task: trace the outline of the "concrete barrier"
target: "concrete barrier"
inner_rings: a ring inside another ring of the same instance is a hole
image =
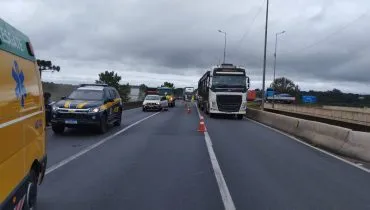
[[[346,108],[345,107],[341,108],[337,107],[333,108],[329,106],[319,107],[314,107],[294,105],[280,104],[275,104],[273,109],[272,104],[266,103],[265,106],[266,109],[272,109],[286,112],[295,113],[311,116],[314,116],[322,118],[335,120],[350,123],[366,126],[370,126],[370,113],[368,109]],[[362,110],[361,112],[358,110]]]
[[[339,154],[369,162],[370,162],[370,133],[354,131],[346,128],[318,122],[295,118],[283,115],[251,109],[247,109],[247,117],[280,130],[284,131],[298,137],[315,145],[322,147]]]
[[[346,142],[341,149],[340,152],[350,157],[351,157],[369,162],[370,162],[370,133],[364,132],[354,131],[350,131],[349,135],[346,141]]]
[[[344,145],[351,130],[346,128],[341,127],[327,124],[308,120],[299,119],[299,123],[295,133],[293,134],[304,139],[318,146],[324,147],[335,152],[340,151],[343,146]]]
[[[289,133],[295,133],[295,129],[297,128],[298,123],[298,119],[296,118],[291,117],[283,115],[276,114],[268,112],[258,111],[260,110],[249,109],[247,112],[247,117],[255,120],[262,123],[278,129],[283,130]]]

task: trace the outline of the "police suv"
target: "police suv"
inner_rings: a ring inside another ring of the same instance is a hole
[[[61,101],[59,101],[53,105],[51,118],[52,130],[57,134],[63,133],[66,127],[75,127],[90,126],[97,127],[100,133],[104,133],[108,130],[108,125],[112,124],[120,127],[123,109],[123,105],[121,97],[116,89],[105,84],[83,84],[69,95],[68,97],[63,97]]]

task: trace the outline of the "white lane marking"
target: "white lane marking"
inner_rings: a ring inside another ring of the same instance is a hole
[[[61,167],[78,158],[88,152],[99,146],[116,136],[126,131],[132,127],[152,117],[160,113],[158,112],[157,112],[136,122],[131,124],[119,131],[109,136],[90,146],[71,156],[53,165],[46,170],[46,175],[51,173]]]
[[[14,119],[4,123],[0,124],[0,129],[8,126],[19,122],[27,119],[37,115],[40,114],[44,113],[42,112],[44,111],[39,111],[32,113],[15,119]]]
[[[231,196],[225,180],[221,169],[216,156],[213,148],[211,139],[207,130],[204,134],[205,140],[210,158],[211,162],[214,172],[219,189],[225,209],[226,210],[236,210],[233,200]],[[201,115],[197,106],[196,107],[199,118],[201,118]]]
[[[304,142],[304,141],[297,138],[291,135],[279,130],[269,126],[261,123],[257,121],[247,118],[247,120],[248,120],[255,123],[270,129],[281,134],[290,138],[304,145],[321,152],[336,159],[348,164],[364,171],[368,173],[370,173],[370,169],[368,169],[362,166],[362,164],[360,165],[347,160],[336,155],[319,148],[313,146],[308,143]]]

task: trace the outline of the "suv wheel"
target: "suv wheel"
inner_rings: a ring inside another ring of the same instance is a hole
[[[122,110],[121,110],[119,115],[114,123],[114,126],[120,126],[121,125],[122,117]]]
[[[65,128],[65,126],[61,124],[53,124],[52,127],[53,132],[56,134],[62,134],[64,132]]]
[[[108,129],[107,117],[105,113],[104,116],[103,114],[100,120],[100,123],[99,132],[102,134],[106,133]]]

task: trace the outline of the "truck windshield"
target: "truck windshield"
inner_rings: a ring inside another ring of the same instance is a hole
[[[245,87],[246,85],[246,78],[247,77],[238,75],[239,76],[233,75],[216,75],[218,76],[213,76],[212,81],[212,86],[216,88],[231,87]]]
[[[74,90],[68,97],[68,99],[73,100],[103,100],[103,91],[101,90]]]
[[[158,94],[161,95],[165,95],[167,92],[167,95],[173,95],[174,91],[172,90],[174,89],[166,88],[161,89],[163,88],[159,89],[158,90]]]

